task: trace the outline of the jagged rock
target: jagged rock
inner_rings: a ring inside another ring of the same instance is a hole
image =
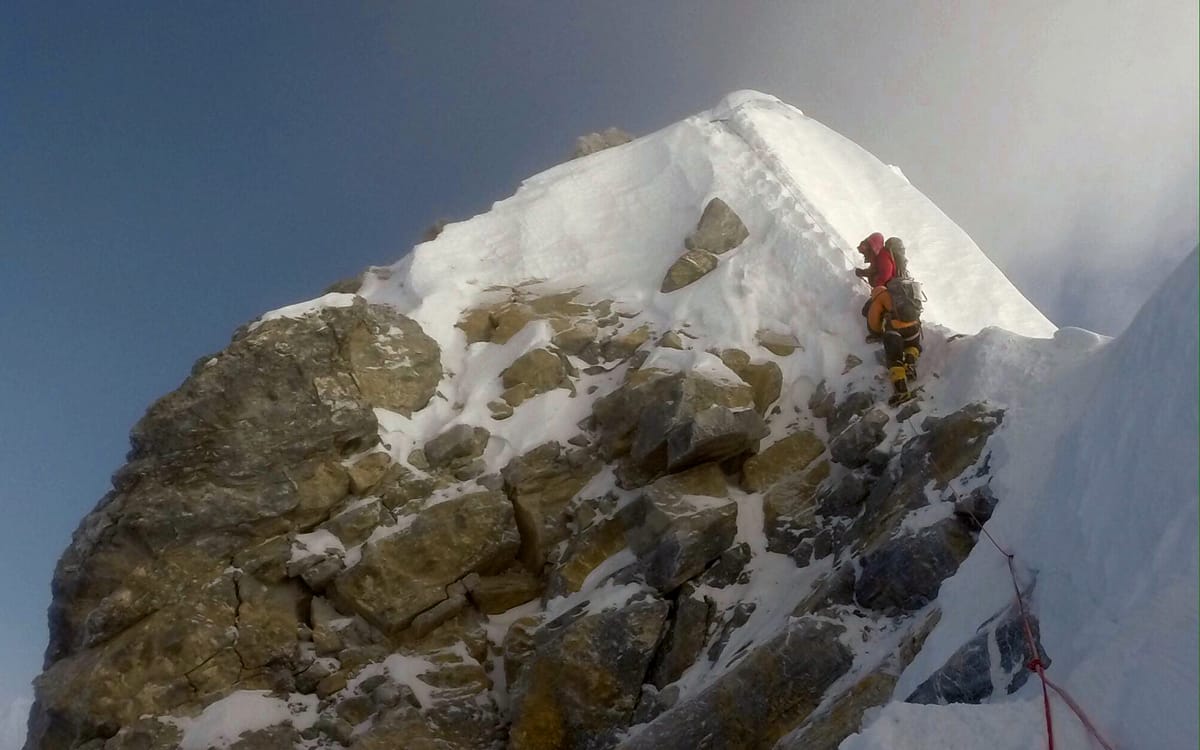
[[[671,686],[661,691],[653,685],[644,683],[641,687],[641,694],[630,723],[634,725],[648,723],[678,702],[679,694],[677,686]]]
[[[1002,421],[1004,411],[997,409],[989,410],[984,404],[974,403],[942,418],[927,417],[923,424],[924,434],[918,438],[927,449],[937,488],[941,489],[978,460],[988,437]]]
[[[679,350],[683,350],[686,348],[679,333],[675,331],[666,331],[658,341],[657,346],[661,348],[667,348]]]
[[[543,622],[543,615],[533,615],[520,618],[514,621],[506,633],[501,647],[507,683],[510,687],[516,685],[522,669],[533,655],[535,646],[534,635]]]
[[[607,361],[622,361],[627,360],[635,354],[650,338],[651,330],[648,325],[643,325],[629,332],[617,334],[606,340],[601,348],[602,358]]]
[[[862,359],[853,354],[847,354],[842,373],[845,374],[862,364]]]
[[[957,519],[949,518],[914,533],[905,533],[887,540],[864,555],[855,589],[855,600],[862,606],[891,614],[919,610],[935,598],[942,582],[953,573],[969,553],[975,541]]]
[[[828,461],[823,461],[801,474],[795,474],[771,488],[764,497],[763,504],[765,533],[769,550],[792,556],[800,564],[807,564],[812,556],[821,557],[830,551],[814,548],[813,541],[821,530],[818,521],[817,490],[829,474],[830,466]]]
[[[514,412],[513,407],[503,400],[496,400],[488,403],[490,415],[494,420],[501,421],[512,416]]]
[[[685,239],[684,246],[688,251],[705,251],[719,255],[737,247],[749,236],[749,232],[738,215],[721,198],[713,197],[706,206],[695,230]]]
[[[834,412],[836,407],[835,394],[829,391],[823,379],[816,387],[808,400],[807,405],[815,417],[827,420]],[[830,430],[830,435],[836,435],[837,433]]]
[[[682,255],[668,270],[660,287],[660,293],[669,293],[688,286],[714,270],[718,264],[718,258],[712,253],[702,250],[689,250]]]
[[[632,141],[633,137],[622,129],[615,127],[609,127],[602,131],[590,133],[577,138],[575,148],[570,158],[574,159],[579,158]]]
[[[975,489],[965,497],[955,500],[954,511],[970,528],[977,530],[989,520],[999,500],[987,485]]]
[[[626,548],[626,526],[622,518],[605,518],[597,520],[580,532],[571,537],[555,566],[548,575],[545,595],[547,599],[571,593],[580,590],[588,575],[606,560]]]
[[[742,486],[749,492],[761,492],[787,475],[802,471],[814,460],[824,452],[825,446],[816,435],[809,431],[805,430],[788,435],[772,444],[747,460],[742,468]]]
[[[697,584],[714,588],[722,588],[739,583],[745,583],[748,579],[745,573],[745,568],[752,559],[753,553],[748,543],[741,543],[722,552],[715,562],[707,568],[697,580]]]
[[[352,502],[348,507],[319,526],[318,529],[328,531],[336,536],[347,548],[364,542],[377,527],[391,520],[391,516],[378,499],[369,498]]]
[[[511,502],[501,493],[488,491],[469,494],[434,505],[424,510],[406,527],[367,546],[360,562],[339,574],[327,593],[340,610],[358,614],[386,632],[395,633],[407,627],[417,615],[447,599],[446,586],[473,572],[484,574],[502,571],[515,557],[520,542]],[[413,566],[413,560],[423,561],[420,566]]]
[[[544,589],[544,583],[521,566],[515,566],[498,575],[481,577],[468,588],[470,599],[482,612],[489,614],[499,614],[539,597]]]
[[[739,349],[726,349],[719,354],[722,362],[752,388],[754,407],[759,414],[765,416],[770,406],[779,399],[782,389],[782,371],[775,362],[767,362],[759,364],[752,364],[749,355]]]
[[[1020,609],[1015,604],[982,624],[976,636],[961,647],[936,671],[906,698],[906,702],[924,704],[981,703],[996,693],[1012,694],[1021,688],[1029,678],[1030,672],[1027,666],[1032,657]],[[1039,658],[1045,667],[1050,667],[1050,661],[1041,644],[1039,622],[1031,612],[1028,617]],[[992,664],[992,653],[999,655],[999,664]]]
[[[567,378],[567,365],[559,355],[545,348],[536,348],[518,357],[502,374],[502,384],[507,389],[516,389],[523,386],[526,394],[516,404],[509,398],[504,399],[514,406],[534,395],[547,392],[563,385]]]
[[[277,750],[292,747],[302,739],[296,729],[289,723],[243,733],[237,741],[229,745],[229,750]]]
[[[651,586],[666,594],[702,571],[706,565],[730,546],[736,533],[737,505],[728,495],[724,476],[715,464],[707,464],[677,475],[665,477],[652,484],[638,499],[621,509],[619,516],[626,529],[628,545],[639,559],[635,571]]]
[[[849,394],[825,416],[828,432],[832,436],[837,436],[853,422],[867,412],[875,404],[875,397],[868,391],[857,391]]]
[[[817,497],[818,512],[825,516],[837,516],[853,518],[859,514],[863,503],[872,490],[872,480],[861,471],[845,473],[840,479],[831,485],[821,487]]]
[[[709,646],[707,655],[710,662],[715,662],[719,659],[733,634],[747,623],[757,608],[757,604],[753,602],[738,602],[722,613],[720,622],[715,625],[715,633]]]
[[[691,419],[676,426],[666,436],[666,471],[675,472],[709,461],[719,461],[751,453],[756,450],[760,440],[770,432],[759,414],[752,410],[735,411],[722,406],[713,406],[698,413]],[[649,431],[643,434],[655,434]]]
[[[826,689],[851,666],[853,659],[850,649],[839,640],[844,630],[841,626],[809,617],[790,620],[780,633],[749,653],[692,699],[679,703],[619,745],[620,750],[689,750],[705,747],[727,750],[749,750],[768,747],[805,718],[820,702]]]
[[[490,435],[487,429],[466,424],[458,424],[446,430],[424,445],[424,453],[430,467],[436,469],[461,462],[466,463],[481,456],[486,448]]]
[[[707,628],[712,615],[713,605],[710,601],[694,593],[681,592],[674,605],[674,612],[666,636],[650,671],[650,682],[660,690],[679,678],[695,661],[702,651],[707,635]]]
[[[596,343],[599,333],[599,329],[595,322],[588,320],[576,322],[569,328],[555,334],[550,342],[561,351],[570,355],[580,356],[592,345]]]
[[[368,454],[357,460],[347,468],[347,472],[351,492],[357,495],[365,494],[379,482],[385,475],[391,463],[391,457],[385,452],[376,451]]]
[[[262,669],[274,664],[286,665],[289,669],[295,666],[298,644],[296,635],[301,611],[307,607],[310,596],[295,582],[267,586],[246,574],[237,579],[238,612],[237,617],[238,636],[235,648],[244,670]]]
[[[609,748],[630,723],[641,692],[640,687],[660,637],[669,607],[667,603],[643,591],[622,604],[591,614],[586,603],[543,625],[534,635],[534,655],[523,668],[512,692],[512,725],[509,741],[510,750],[540,750],[544,748]]]
[[[830,443],[830,453],[832,460],[850,468],[857,468],[866,464],[871,451],[883,440],[886,434],[884,428],[889,419],[888,415],[880,409],[871,409],[837,435]]]
[[[601,468],[600,463],[581,451],[565,452],[558,443],[550,442],[542,445],[509,463],[502,471],[506,493],[511,500],[521,538],[520,558],[531,570],[540,571],[550,549],[569,535],[567,504]]]
[[[104,750],[176,750],[182,738],[182,732],[174,725],[151,718],[145,718],[121,729],[119,733],[103,743]]]
[[[759,330],[757,334],[757,340],[761,346],[777,356],[786,357],[803,348],[793,334],[766,330]]]

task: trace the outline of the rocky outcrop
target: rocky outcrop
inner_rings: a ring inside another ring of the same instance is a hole
[[[226,351],[201,361],[183,388],[157,403],[135,429],[130,461],[114,478],[114,490],[82,525],[57,572],[47,673],[39,679],[30,748],[109,750],[177,747],[190,720],[217,701],[267,693],[304,709],[304,721],[278,723],[231,739],[233,747],[473,748],[685,748],[834,747],[894,685],[937,612],[929,604],[975,543],[978,528],[1000,501],[989,488],[987,442],[1003,415],[980,404],[899,428],[870,391],[851,391],[855,379],[818,387],[806,413],[774,358],[801,350],[792,336],[759,336],[763,349],[702,348],[683,322],[660,336],[645,317],[571,290],[537,295],[538,283],[485,290],[479,308],[462,312],[453,344],[481,354],[535,323],[537,343],[513,356],[489,395],[495,417],[516,415],[528,399],[557,388],[600,397],[542,444],[446,398],[417,415],[438,393],[462,395],[453,373],[443,373],[437,346],[409,318],[346,295],[303,317],[271,319],[239,333]],[[998,616],[913,695],[913,700],[968,700],[1017,686],[1024,675],[1011,623]],[[687,242],[691,252],[727,253],[745,239],[742,223],[714,201]],[[857,668],[848,632],[887,653]],[[384,410],[409,416],[425,440],[399,433]],[[1005,677],[984,685],[980,673]]]
[[[304,317],[271,319],[239,332],[225,351],[198,362],[188,380],[176,391],[155,403],[133,429],[128,463],[114,477],[113,490],[82,523],[56,569],[46,673],[39,679],[29,743],[40,748],[72,747],[88,739],[106,737],[143,715],[167,712],[234,685],[286,686],[299,665],[296,612],[304,608],[307,594],[285,579],[284,561],[263,559],[253,573],[230,570],[232,560],[247,550],[314,527],[324,521],[352,489],[344,460],[378,441],[375,407],[410,414],[427,405],[441,376],[439,347],[415,322],[391,310],[356,299],[349,306],[325,308]],[[272,548],[286,556],[290,545],[285,542]]]
[[[572,159],[580,158],[610,148],[630,142],[634,139],[630,134],[617,127],[609,127],[602,131],[594,132],[577,138],[575,148],[571,155]]]
[[[543,625],[533,636],[533,653],[513,688],[512,725],[508,746],[514,750],[551,750],[559,748],[606,748],[614,746],[621,731],[630,724],[645,674],[659,642],[669,605],[649,593],[634,593],[626,600],[592,613],[586,603]]]
[[[668,270],[660,287],[660,292],[669,293],[690,285],[715,269],[719,262],[718,256],[738,247],[750,234],[738,216],[721,198],[713,198],[706,206],[695,230],[685,238],[684,245],[686,251]]]
[[[383,537],[365,546],[359,562],[336,577],[329,592],[330,599],[343,611],[356,613],[384,632],[397,633],[412,624],[414,618],[451,597],[446,588],[471,573],[487,574],[501,572],[515,559],[520,541],[512,506],[503,493],[486,491],[468,494],[433,505],[411,518],[402,518],[393,529],[383,528]]]
[[[751,750],[768,747],[811,713],[820,702],[826,689],[852,665],[852,653],[840,640],[843,630],[840,626],[809,617],[788,622],[779,634],[754,650],[694,698],[681,703],[661,715],[635,735],[618,746],[622,750],[680,750],[705,747]]]

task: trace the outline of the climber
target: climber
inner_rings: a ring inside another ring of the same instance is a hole
[[[922,351],[922,332],[920,318],[923,296],[918,285],[909,278],[896,277],[883,286],[873,288],[868,304],[867,317],[868,327],[871,333],[882,338],[887,365],[894,392],[888,403],[895,405],[908,400],[914,395],[908,384],[917,377],[916,365]]]
[[[884,236],[878,232],[873,232],[858,245],[858,250],[868,264],[868,268],[859,268],[855,269],[855,275],[862,278],[874,288],[884,286],[894,277],[896,272],[894,260],[890,249],[885,246]]]

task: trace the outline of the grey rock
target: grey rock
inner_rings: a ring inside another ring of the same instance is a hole
[[[540,571],[551,548],[568,537],[570,533],[568,507],[569,502],[601,468],[601,464],[582,451],[565,451],[556,441],[541,445],[509,463],[501,472],[505,489],[515,511],[516,524],[520,530],[521,544],[519,557],[531,571]]]
[[[981,703],[995,694],[1012,694],[1024,685],[1031,674],[1027,666],[1032,656],[1019,608],[1015,604],[982,624],[976,635],[961,647],[937,670],[906,698],[906,702],[924,704]],[[1029,613],[1030,626],[1039,658],[1045,667],[1050,667],[1050,659],[1040,643],[1040,630],[1037,618]],[[999,664],[992,665],[992,651],[999,655]]]
[[[752,410],[734,410],[721,406],[713,406],[696,414],[694,418],[672,429],[667,436],[667,472],[675,472],[709,461],[717,461],[754,452],[759,442],[769,431],[760,415]]]
[[[617,127],[609,127],[602,131],[590,133],[579,137],[576,141],[575,148],[571,155],[572,159],[580,158],[610,148],[630,142],[634,139],[630,134]]]
[[[825,417],[829,435],[836,436],[874,405],[875,397],[868,391],[857,391],[849,394]]]
[[[888,415],[880,409],[871,409],[847,427],[832,440],[829,447],[831,457],[833,461],[853,469],[867,464],[870,453],[884,438],[886,434],[884,428],[889,419]]]
[[[673,605],[673,615],[665,638],[650,671],[650,682],[660,690],[678,679],[696,660],[703,650],[713,603],[694,593],[681,593]],[[650,719],[644,718],[634,723],[641,723]]]
[[[769,747],[816,708],[828,687],[850,668],[853,660],[850,650],[839,640],[844,628],[831,623],[806,617],[789,621],[783,631],[750,652],[695,697],[677,704],[619,745],[620,750],[692,750],[696,748],[719,748],[733,750]]]
[[[978,529],[990,519],[998,502],[998,500],[988,485],[973,490],[965,497],[955,499],[954,512],[972,529]]]
[[[430,467],[435,468],[443,467],[454,461],[475,459],[483,454],[490,436],[489,431],[481,427],[476,427],[466,424],[458,424],[449,428],[424,445],[424,453]]]
[[[871,478],[861,471],[845,473],[840,480],[821,486],[816,499],[818,511],[821,515],[853,518],[861,512],[863,503],[870,493],[872,486]]]
[[[718,258],[714,254],[701,250],[689,250],[682,255],[668,270],[660,286],[660,292],[669,293],[690,285],[714,270],[718,264]]]
[[[638,558],[636,572],[651,586],[666,594],[702,572],[706,566],[732,544],[737,528],[737,503],[727,497],[724,478],[717,466],[708,464],[679,475],[664,477],[646,490],[639,498],[622,509],[618,515],[627,530],[628,545]]]
[[[974,541],[958,519],[950,518],[914,533],[905,533],[885,541],[862,557],[862,566],[855,588],[855,600],[862,606],[892,614],[917,611],[935,598],[942,582],[953,573],[970,552]]]
[[[685,239],[684,246],[690,251],[705,251],[719,255],[738,247],[750,234],[740,218],[722,199],[714,197],[706,206],[695,230]]]

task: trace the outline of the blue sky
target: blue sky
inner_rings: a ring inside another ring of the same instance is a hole
[[[612,125],[643,134],[713,105],[731,89],[754,88],[776,94],[895,165],[973,236],[1019,287],[1055,321],[1115,334],[1197,240],[1197,8],[1189,2],[966,3],[949,12],[945,3],[617,2],[396,3],[238,2],[170,3],[6,2],[0,16],[0,348],[0,591],[0,704],[22,693],[40,666],[52,567],[79,519],[101,498],[127,447],[127,431],[152,401],[180,384],[195,359],[224,346],[234,328],[263,311],[315,295],[331,282],[400,257],[438,217],[466,218],[511,193],[521,179],[563,160],[577,135]]]

